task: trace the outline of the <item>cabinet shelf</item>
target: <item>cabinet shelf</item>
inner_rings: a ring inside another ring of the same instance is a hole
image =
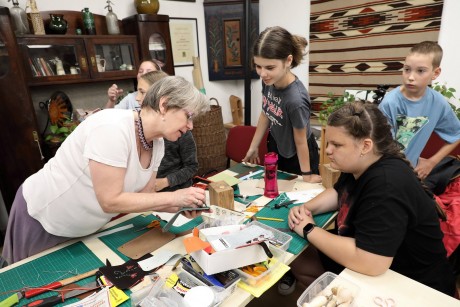
[[[112,80],[129,79],[136,78],[137,73],[136,68],[139,64],[136,36],[132,35],[55,35],[45,36],[25,35],[17,38],[23,60],[26,77],[28,85],[32,86],[52,84],[70,84]],[[63,65],[59,68],[57,63],[59,60]]]

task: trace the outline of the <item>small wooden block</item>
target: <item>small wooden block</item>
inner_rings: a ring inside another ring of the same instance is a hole
[[[340,171],[335,169],[330,166],[330,164],[320,164],[320,172],[322,179],[322,183],[325,188],[331,188],[337,181],[341,173]]]
[[[217,182],[213,182],[208,185],[209,194],[210,198],[210,205],[215,205],[224,208],[234,210],[234,191],[232,187],[228,185],[225,181],[219,181]]]

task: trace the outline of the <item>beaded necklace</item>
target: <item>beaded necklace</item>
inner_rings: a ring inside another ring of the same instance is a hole
[[[140,114],[141,110],[137,110],[138,114],[138,120],[135,120],[138,130],[138,135],[141,143],[144,149],[147,151],[151,150],[153,147],[153,142],[149,144],[145,138],[142,122],[142,120]]]

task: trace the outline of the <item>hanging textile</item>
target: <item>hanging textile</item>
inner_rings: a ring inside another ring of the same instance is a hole
[[[402,78],[401,74],[404,60],[411,47],[417,43],[427,40],[437,41],[442,15],[443,0],[407,1],[384,0],[378,1],[355,0],[351,1],[327,0],[311,0],[310,42],[309,92],[316,109],[322,101],[327,100],[327,93],[331,92],[336,96],[341,96],[346,89],[355,89],[374,90],[379,85],[385,84],[390,85],[390,89],[402,83]]]

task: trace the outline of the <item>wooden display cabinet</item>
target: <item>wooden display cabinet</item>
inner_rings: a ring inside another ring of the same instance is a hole
[[[18,56],[19,50],[13,30],[8,8],[0,7],[0,94],[1,98],[0,128],[2,132],[0,138],[0,155],[2,159],[0,163],[0,189],[8,212],[9,212],[17,190],[26,178],[43,167],[43,160],[36,116],[29,89],[24,81],[22,58]]]
[[[24,67],[29,85],[37,85],[75,83],[91,82],[95,81],[123,79],[132,79],[136,78],[139,63],[136,37],[131,35],[102,36],[61,35],[45,36],[26,35],[18,38],[18,43],[21,48],[21,55],[24,60]],[[62,62],[63,70],[58,69],[57,60]]]
[[[138,14],[123,19],[122,23],[125,34],[137,35],[141,61],[152,59],[160,62],[162,66],[161,69],[170,75],[175,75],[169,26],[169,15],[143,14]]]

